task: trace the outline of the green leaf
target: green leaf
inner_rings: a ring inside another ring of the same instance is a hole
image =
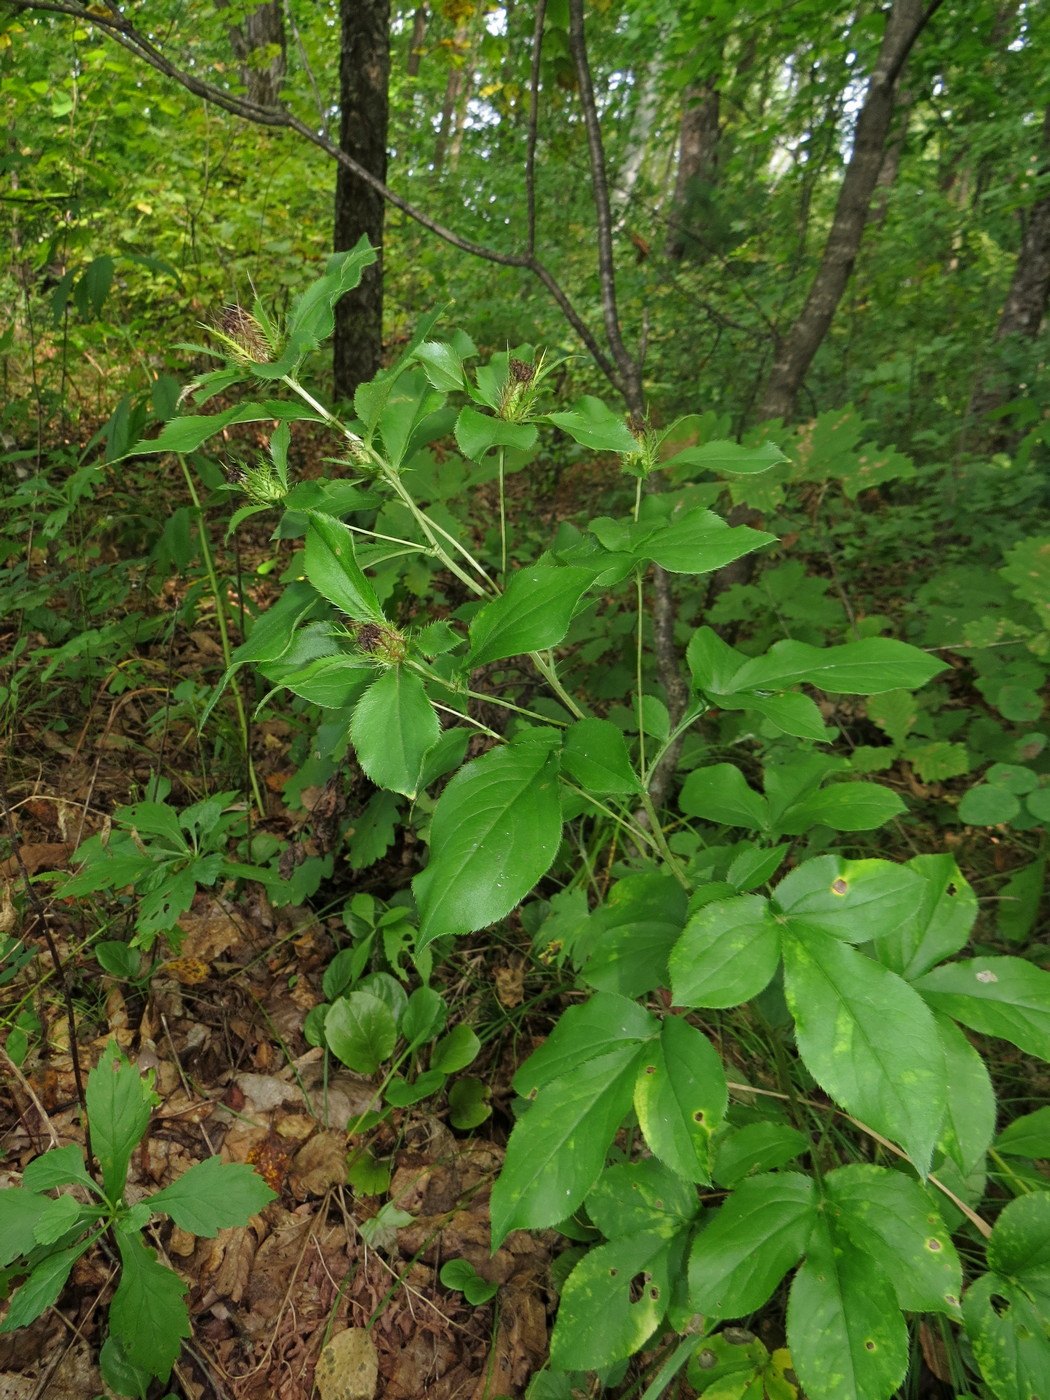
[[[869,1164],[856,1163],[833,1170],[824,1177],[827,1216],[841,1229],[861,1255],[870,1259],[891,1283],[901,1310],[913,1312],[945,1312],[958,1320],[963,1281],[960,1262],[937,1206],[923,1186],[901,1172]]]
[[[731,690],[756,689],[783,689],[800,682],[809,683],[829,692],[843,694],[876,694],[886,690],[920,688],[944,668],[944,664],[911,645],[893,639],[871,638],[823,649],[792,640],[779,641],[763,656],[747,661],[733,677]]]
[[[325,274],[308,286],[294,303],[288,317],[286,331],[290,347],[294,348],[297,359],[331,336],[335,322],[334,306],[347,291],[357,287],[365,268],[375,263],[378,255],[366,237],[362,237],[351,251],[333,253],[327,258]]]
[[[633,1100],[642,1132],[653,1154],[685,1180],[710,1184],[713,1135],[723,1119],[728,1101],[725,1073],[719,1055],[704,1034],[676,1015],[665,1017],[659,1038],[649,1042],[639,1065]]]
[[[969,789],[963,796],[957,809],[960,820],[968,825],[983,826],[992,826],[1010,822],[1020,814],[1022,807],[1019,797],[1004,787],[987,783],[981,783]]]
[[[787,459],[776,444],[768,442],[755,446],[747,446],[730,441],[713,441],[698,446],[686,448],[676,453],[660,465],[666,469],[693,466],[730,476],[750,475],[764,472]],[[682,471],[676,471],[676,477],[683,477]]]
[[[421,986],[412,991],[398,1024],[399,1034],[403,1037],[409,1050],[413,1050],[436,1036],[444,1026],[449,1011],[444,998],[433,987]]]
[[[387,1004],[371,992],[355,991],[333,1003],[326,1014],[324,1026],[326,1043],[333,1054],[346,1066],[357,1073],[370,1074],[392,1055],[397,1037],[395,1018]]]
[[[412,1084],[396,1075],[387,1082],[384,1093],[385,1102],[394,1107],[407,1107],[432,1096],[444,1088],[447,1078],[443,1072],[434,1069],[423,1072]],[[351,1176],[350,1183],[356,1184]]]
[[[165,1381],[181,1350],[182,1340],[192,1335],[184,1297],[186,1286],[172,1270],[161,1265],[138,1233],[128,1234],[118,1231],[116,1236],[123,1266],[121,1278],[110,1305],[110,1330],[120,1339],[129,1363]]]
[[[935,968],[913,984],[932,1006],[977,1031],[1005,1039],[1027,1053],[1050,1061],[1050,973],[1019,958],[993,957],[963,960]]]
[[[181,1229],[199,1236],[214,1237],[220,1229],[244,1225],[270,1201],[276,1198],[276,1194],[253,1168],[245,1164],[223,1163],[219,1157],[210,1157],[194,1165],[173,1184],[152,1196],[147,1202],[153,1212],[169,1215]]]
[[[453,1127],[461,1131],[469,1131],[479,1126],[491,1116],[490,1091],[487,1085],[479,1079],[470,1077],[457,1080],[451,1087],[448,1094],[449,1120]]]
[[[1032,1400],[1050,1393],[1050,1330],[1048,1324],[1050,1300],[1033,1301],[1024,1287],[993,1272],[982,1276],[967,1290],[963,1305],[964,1325],[982,1375],[998,1400]]]
[[[380,605],[372,587],[357,564],[352,534],[346,526],[327,515],[312,510],[308,515],[304,563],[307,578],[320,594],[349,617],[358,622],[372,622],[385,627],[386,622]]]
[[[827,742],[830,735],[817,705],[810,697],[796,693],[773,695],[744,691],[734,695],[722,695],[710,691],[708,697],[714,707],[724,710],[750,710],[759,713],[778,730],[784,733],[813,742]]]
[[[749,786],[740,770],[735,764],[724,763],[691,771],[687,777],[679,795],[679,808],[687,815],[724,825],[763,831],[769,828],[769,813],[767,801]]]
[[[166,424],[157,438],[139,440],[125,455],[129,456],[170,452],[185,454],[195,451],[208,438],[235,424],[274,421],[321,421],[317,412],[301,404],[268,400],[263,402],[242,404],[214,415],[179,417]]]
[[[376,665],[367,658],[350,655],[320,657],[303,668],[281,675],[279,685],[314,704],[333,709],[351,709],[356,703],[374,677]]]
[[[804,862],[782,880],[774,892],[773,905],[776,910],[849,943],[860,943],[885,938],[911,919],[926,889],[926,883],[916,871],[906,866],[878,859],[852,861],[830,854]]]
[[[439,413],[445,402],[445,395],[434,391],[429,385],[424,374],[417,371],[409,371],[400,375],[391,390],[380,414],[378,427],[390,465],[396,470],[400,468],[415,444],[427,439],[429,431],[441,423],[444,416]],[[441,432],[436,432],[433,436],[442,436]]]
[[[485,605],[475,616],[470,625],[471,651],[466,664],[472,668],[493,661],[554,646],[564,638],[579,600],[592,580],[591,571],[581,568],[534,565],[512,573],[504,594]]]
[[[118,1396],[146,1397],[152,1378],[152,1372],[133,1366],[127,1357],[123,1344],[119,1338],[111,1334],[105,1340],[100,1350],[99,1366],[103,1381],[107,1388]]]
[[[714,1180],[721,1186],[735,1186],[752,1172],[769,1172],[786,1164],[810,1148],[811,1140],[802,1133],[786,1124],[763,1121],[730,1131],[718,1140],[713,1173]]]
[[[1050,1158],[1050,1106],[1044,1106],[1036,1111],[1023,1115],[1011,1123],[996,1137],[994,1145],[997,1151],[1004,1155],[1032,1158]]]
[[[800,802],[789,807],[776,824],[777,833],[789,835],[801,835],[815,825],[825,825],[837,831],[863,831],[876,829],[907,810],[906,805],[897,794],[882,785],[861,781],[837,783],[827,789],[811,794]]]
[[[621,415],[608,408],[601,399],[586,394],[577,403],[573,410],[548,414],[545,420],[561,428],[578,442],[597,451],[611,451],[623,454],[637,454],[641,447]]]
[[[741,1182],[715,1216],[694,1241],[689,1262],[690,1305],[697,1311],[718,1318],[740,1318],[762,1307],[783,1277],[802,1257],[818,1214],[814,1182],[803,1174],[783,1172],[748,1178]]]
[[[597,1181],[610,1143],[629,1109],[641,1050],[631,1041],[583,1063],[570,1074],[553,1081],[540,1090],[533,1104],[516,1124],[508,1143],[504,1167],[494,1186],[491,1201],[492,1244],[495,1250],[511,1230],[553,1226],[574,1212]]]
[[[488,451],[495,447],[506,447],[527,450],[533,446],[537,438],[537,428],[532,424],[507,422],[497,417],[482,414],[468,405],[462,408],[457,419],[454,432],[457,444],[465,456],[472,461],[480,461]]]
[[[687,901],[681,886],[670,876],[653,873],[638,873],[616,883],[605,904],[595,910],[573,948],[574,961],[584,963],[582,978],[598,990],[635,997],[668,983],[668,956],[686,921]]]
[[[49,1255],[37,1263],[27,1279],[12,1296],[6,1317],[0,1323],[0,1333],[10,1332],[29,1324],[56,1302],[76,1261],[85,1253],[91,1241],[85,1240],[68,1248]]]
[[[95,1213],[91,1207],[83,1207],[72,1195],[64,1194],[50,1201],[46,1210],[37,1221],[34,1228],[35,1243],[45,1246],[55,1244],[78,1225],[85,1226]]]
[[[362,769],[377,786],[403,794],[414,800],[426,754],[441,734],[438,717],[426,695],[422,680],[414,673],[399,666],[389,668],[375,680],[358,702],[350,726],[350,734]]]
[[[65,1147],[49,1151],[36,1159],[25,1168],[22,1179],[23,1186],[32,1192],[45,1191],[72,1183],[78,1183],[86,1187],[94,1194],[98,1194],[98,1187],[85,1169],[82,1149],[74,1143]],[[0,1195],[1,1202],[4,1196]]]
[[[965,1178],[980,1168],[994,1136],[996,1119],[996,1097],[984,1059],[951,1018],[935,1012],[934,1017],[944,1053],[948,1087],[947,1112],[939,1144]]]
[[[452,392],[465,389],[467,381],[461,357],[454,347],[446,343],[426,341],[416,347],[413,355],[421,363],[428,378],[433,387],[442,392]]]
[[[571,1006],[564,1012],[548,1037],[514,1074],[513,1083],[516,1092],[524,1097],[531,1097],[544,1086],[573,1073],[585,1062],[621,1048],[625,1042],[638,1046],[660,1034],[661,1022],[653,1015],[628,997],[599,991],[587,1002]]]
[[[523,743],[493,750],[459,770],[439,798],[431,824],[429,864],[413,883],[420,914],[419,949],[440,936],[472,932],[507,915],[545,874],[556,854],[561,832],[561,811],[557,785],[557,759],[543,745]]]
[[[37,1223],[46,1213],[52,1203],[50,1198],[20,1187],[9,1187],[0,1192],[0,1268],[5,1268],[15,1259],[30,1253],[36,1246],[35,1228]]]
[[[874,935],[878,959],[894,971],[911,980],[925,972],[934,964],[960,950],[967,942],[977,915],[977,901],[973,891],[961,874],[953,858],[946,854],[929,854],[911,858],[906,867],[921,878],[922,884],[909,917],[902,918],[895,929],[881,927]]]
[[[436,1044],[431,1055],[431,1069],[446,1074],[457,1073],[471,1064],[480,1052],[481,1042],[472,1028],[464,1023],[460,1023]]]
[[[440,1281],[445,1287],[463,1292],[465,1299],[473,1306],[479,1306],[492,1299],[498,1291],[498,1284],[487,1282],[479,1276],[474,1267],[466,1259],[454,1259],[446,1262],[442,1267],[439,1274]]]
[[[105,1194],[110,1203],[116,1203],[122,1195],[131,1154],[145,1133],[153,1104],[157,1101],[151,1085],[123,1055],[114,1041],[109,1041],[97,1066],[89,1074],[86,1089],[86,1105],[91,1134],[92,1148],[100,1166]]]
[[[922,1176],[927,1173],[946,1109],[947,1089],[943,1054],[932,1016],[914,989],[899,977],[822,930],[791,918],[783,930],[785,994],[795,1022],[799,1052],[812,1075],[839,1104],[874,1129],[901,1144]]]
[[[1024,943],[1031,933],[1039,911],[1046,884],[1047,858],[1043,858],[1017,870],[1001,888],[997,917],[997,931],[1003,939],[1016,944]]]
[[[694,1007],[730,1007],[740,1005],[758,995],[770,982],[780,962],[780,927],[765,898],[751,895],[712,902],[693,915],[669,956],[672,994],[675,1005]]]
[[[828,1220],[822,1216],[817,1219],[805,1261],[793,1280],[788,1307],[788,1339],[794,1368],[808,1396],[821,1400],[886,1400],[903,1380],[908,1366],[908,1332],[889,1281],[871,1261],[854,1249],[842,1248]]]
[[[637,558],[650,559],[671,572],[696,575],[714,571],[740,557],[776,540],[776,536],[744,526],[732,527],[712,512],[702,509],[695,509],[683,513],[655,531],[632,548]]]
[[[686,657],[695,688],[707,693],[725,696],[731,693],[732,679],[747,661],[745,654],[732,648],[711,627],[703,626],[694,632],[687,646]]]
[[[586,792],[596,795],[624,795],[641,793],[642,786],[632,767],[622,731],[609,720],[590,718],[576,721],[565,732],[561,766]]]

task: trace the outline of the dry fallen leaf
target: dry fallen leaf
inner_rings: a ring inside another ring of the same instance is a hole
[[[378,1377],[378,1355],[371,1331],[365,1328],[349,1328],[333,1337],[321,1353],[315,1372],[315,1381],[322,1400],[373,1400]]]

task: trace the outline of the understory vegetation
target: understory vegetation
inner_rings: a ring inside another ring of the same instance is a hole
[[[18,0],[0,20],[7,181],[0,573],[0,1378],[16,1396],[556,1400],[587,1396],[738,1400],[1050,1400],[1050,997],[1044,888],[1050,844],[1050,514],[1045,317],[1050,278],[1050,118],[1045,15],[1033,5],[794,6],[785,17],[720,5],[450,3],[384,11],[382,34],[409,55],[390,69],[386,224],[329,253],[328,123],[295,115],[338,85],[338,6],[280,7],[281,56],[249,26],[269,5],[145,7],[149,16]],[[352,372],[345,334],[365,334],[377,287],[386,307],[371,373]]]

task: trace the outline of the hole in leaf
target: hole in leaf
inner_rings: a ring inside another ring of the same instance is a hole
[[[631,1303],[638,1303],[643,1297],[651,1276],[645,1273],[637,1273],[631,1281],[629,1294]]]
[[[955,896],[958,892],[958,888],[954,882],[950,882],[946,888],[946,894],[949,896]]]
[[[705,1113],[701,1110],[696,1110],[693,1114],[693,1119],[696,1123],[701,1124],[705,1122]]]
[[[1004,1317],[1009,1313],[1011,1307],[1011,1303],[1000,1295],[992,1294],[989,1299],[990,1306],[996,1312],[997,1316]]]
[[[651,1074],[655,1073],[656,1067],[655,1065],[646,1065],[644,1072],[651,1075]]]
[[[870,1339],[865,1342],[865,1347],[869,1352],[876,1350],[876,1344]]]

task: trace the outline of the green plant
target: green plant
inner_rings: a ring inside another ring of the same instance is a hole
[[[160,1262],[141,1234],[154,1216],[167,1215],[183,1230],[210,1238],[221,1229],[244,1224],[276,1195],[250,1167],[209,1158],[190,1168],[176,1183],[130,1205],[124,1199],[129,1161],[148,1126],[152,1106],[159,1102],[150,1084],[111,1042],[87,1079],[86,1102],[91,1145],[98,1164],[100,1181],[95,1182],[77,1145],[51,1150],[29,1164],[19,1186],[0,1192],[0,1277],[6,1290],[17,1283],[0,1333],[26,1326],[56,1302],[78,1258],[107,1237],[117,1246],[121,1276],[109,1305],[109,1328],[100,1359],[104,1381],[117,1394],[144,1398],[152,1377],[166,1380],[190,1330],[182,1280]],[[73,1185],[87,1201],[67,1192],[51,1197],[49,1191]]]
[[[64,898],[134,887],[137,898],[132,946],[148,951],[159,936],[172,937],[180,916],[188,910],[199,885],[211,886],[221,879],[248,878],[269,883],[274,877],[271,871],[229,859],[227,851],[231,838],[246,831],[246,813],[235,792],[224,792],[205,799],[177,812],[164,801],[145,801],[118,809],[114,815],[115,831],[87,839],[76,851],[73,859],[82,866],[78,873],[60,883],[59,892]]]
[[[317,733],[336,756],[349,746],[376,787],[410,801],[429,860],[414,880],[416,957],[442,955],[451,939],[501,922],[552,874],[591,885],[595,907],[568,889],[533,924],[538,942],[575,971],[580,995],[514,1079],[522,1102],[490,1208],[494,1246],[513,1229],[554,1227],[603,1236],[566,1278],[551,1350],[554,1367],[609,1373],[668,1327],[686,1337],[658,1375],[664,1386],[718,1326],[762,1308],[794,1268],[786,1323],[792,1366],[812,1400],[887,1400],[908,1370],[907,1317],[928,1311],[964,1325],[983,1377],[999,1400],[1026,1400],[1050,1363],[1050,1342],[1034,1314],[1045,1302],[1050,1195],[1036,1191],[1007,1205],[993,1229],[979,1212],[997,1105],[987,1067],[959,1025],[1050,1059],[1050,974],[1019,958],[963,957],[977,904],[950,856],[926,854],[903,864],[823,852],[839,832],[874,831],[904,809],[899,797],[876,783],[823,781],[849,766],[821,751],[834,737],[809,689],[841,696],[908,692],[926,684],[943,665],[907,643],[872,635],[824,647],[786,638],[744,654],[703,625],[684,635],[685,674],[678,670],[665,617],[648,618],[647,578],[675,577],[684,616],[699,605],[696,579],[770,542],[768,534],[727,524],[709,510],[718,477],[758,474],[781,460],[778,448],[630,427],[596,398],[519,423],[503,415],[526,372],[505,361],[474,368],[467,338],[433,342],[429,317],[392,367],[356,393],[356,422],[342,425],[300,383],[301,366],[331,325],[331,305],[371,258],[362,248],[336,256],[279,327],[260,304],[223,322],[226,368],[197,382],[198,401],[245,378],[284,385],[304,407],[278,399],[175,420],[134,451],[193,450],[228,422],[279,419],[270,455],[246,476],[252,511],[280,506],[306,539],[284,593],[232,657],[325,712]],[[416,454],[451,427],[462,454],[473,462],[548,425],[621,462],[634,498],[621,516],[598,515],[501,581],[505,534],[498,532],[489,564],[449,514],[423,507],[409,488]],[[361,985],[365,955],[347,949],[311,1034],[366,1073],[419,1042],[404,1022],[412,1002],[392,977]],[[579,616],[611,599],[634,619],[630,704],[607,709],[577,658],[570,687],[559,651]],[[396,559],[442,571],[452,615],[399,626],[366,574]],[[294,485],[287,476],[287,423],[308,414],[340,434],[355,482]],[[727,1069],[757,1027],[767,1054],[758,1083]],[[952,1235],[987,1240],[987,1272],[965,1280]],[[576,852],[606,848],[615,885],[572,873]],[[711,716],[740,716],[732,762],[718,762]],[[752,1382],[786,1393],[783,1364],[750,1355]],[[377,517],[358,491],[361,477],[394,511]],[[725,827],[755,831],[759,839],[722,847]],[[475,716],[477,701],[505,716],[502,729]],[[433,1085],[434,1060],[402,1101]],[[464,735],[488,746],[464,763]],[[422,1010],[437,995],[425,986],[412,994]],[[763,766],[764,796],[744,776]],[[1018,1225],[1030,1232],[1031,1257],[1018,1245]]]

